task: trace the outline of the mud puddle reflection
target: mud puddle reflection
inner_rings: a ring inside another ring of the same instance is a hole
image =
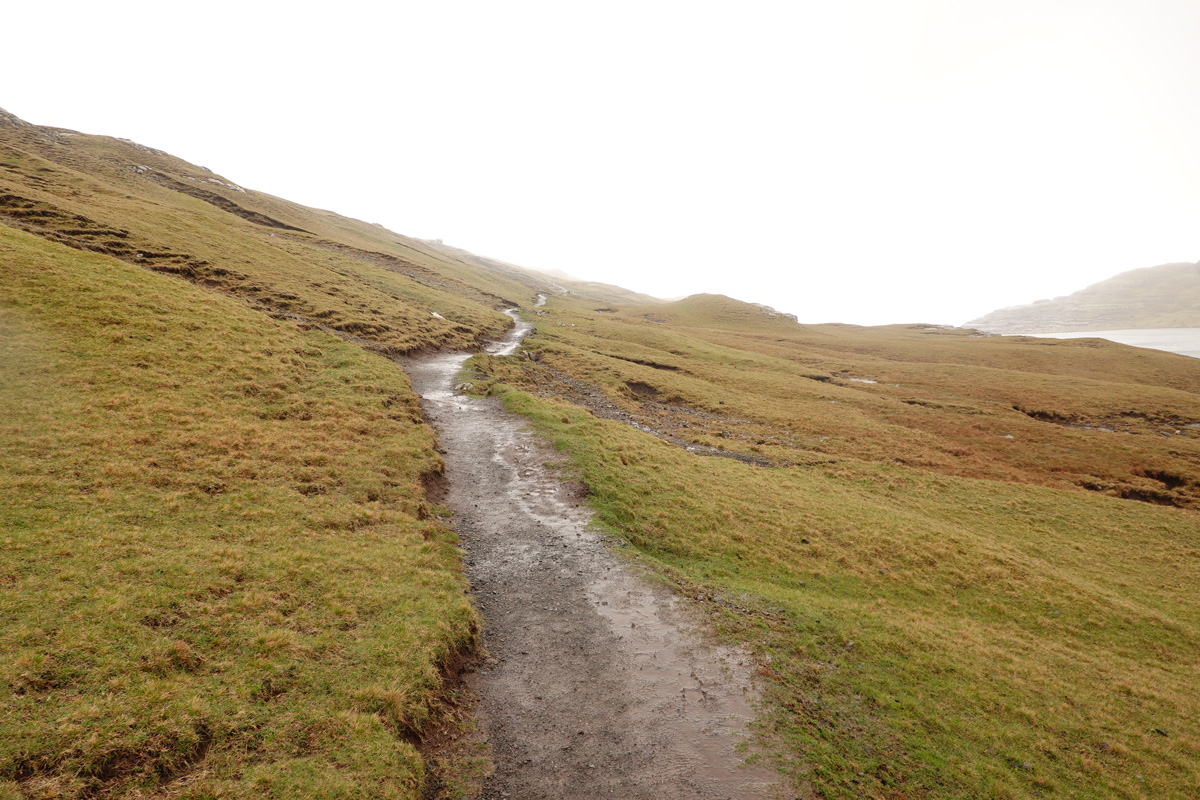
[[[749,693],[751,662],[747,654],[711,643],[698,623],[667,590],[632,575],[589,528],[580,488],[562,483],[545,462],[559,460],[528,431],[523,420],[505,413],[498,400],[469,398],[452,392],[453,379],[467,356],[454,353],[405,364],[429,419],[438,430],[449,471],[448,499],[465,549],[468,574],[485,619],[484,643],[491,659],[470,681],[482,697],[478,714],[498,770],[485,787],[484,798],[766,798],[773,774],[762,768],[744,768],[737,747],[753,714]],[[511,354],[532,326],[520,321],[504,342],[487,349],[496,354]]]

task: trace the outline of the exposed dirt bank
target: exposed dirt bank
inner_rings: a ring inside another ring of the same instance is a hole
[[[443,355],[406,364],[427,416],[438,430],[449,470],[447,498],[467,553],[468,574],[485,620],[484,643],[490,658],[468,681],[480,693],[479,718],[497,767],[484,789],[485,798],[758,798],[767,796],[773,775],[764,769],[744,767],[736,748],[752,715],[748,655],[707,641],[692,615],[666,590],[632,575],[611,552],[613,545],[589,529],[580,486],[563,483],[545,462],[558,460],[527,430],[524,421],[506,413],[496,399],[473,399],[452,393],[451,384],[466,355]],[[530,326],[522,322],[495,353],[511,352]]]

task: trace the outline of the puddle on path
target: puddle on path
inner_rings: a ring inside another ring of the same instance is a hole
[[[480,692],[479,718],[496,762],[496,771],[485,787],[484,798],[627,798],[741,800],[767,797],[774,775],[764,768],[745,768],[735,746],[749,735],[745,726],[753,716],[749,655],[710,642],[695,617],[664,588],[631,575],[602,538],[590,530],[578,487],[563,483],[545,463],[558,460],[516,417],[505,412],[497,399],[459,396],[450,388],[467,355],[451,353],[405,364],[428,418],[438,431],[448,468],[448,497],[466,555],[467,572],[485,621],[483,639],[490,659],[469,681]],[[505,341],[488,350],[496,354],[511,354],[532,325],[521,321]]]

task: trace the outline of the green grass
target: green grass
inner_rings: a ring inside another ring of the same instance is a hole
[[[711,315],[675,305],[602,314],[558,300],[539,318],[532,359],[476,357],[471,365],[489,388],[569,453],[602,523],[630,541],[683,592],[699,599],[729,636],[750,643],[759,656],[767,706],[761,736],[794,790],[826,797],[1186,797],[1200,792],[1200,605],[1193,588],[1200,557],[1200,525],[1195,511],[1116,497],[1079,487],[1071,468],[1141,486],[1130,465],[1170,465],[1184,480],[1177,503],[1189,505],[1199,470],[1194,432],[1163,436],[1161,420],[1194,420],[1197,368],[1185,359],[1131,358],[1128,349],[1032,346],[915,329],[817,329],[781,324],[744,305]],[[674,444],[560,399],[587,400],[579,385],[599,388],[609,405],[673,436],[768,459],[774,468],[695,455]],[[1108,434],[1035,419],[1011,407],[1020,402],[1124,423],[1129,433]],[[658,390],[651,400],[628,389],[637,380]],[[876,378],[880,384],[854,384],[836,375]],[[1014,451],[1013,441],[1036,445],[1034,456]],[[1148,418],[1122,418],[1131,409],[1148,412]]]
[[[274,322],[245,304],[101,255],[80,253],[0,226],[0,374],[0,541],[6,554],[0,569],[0,683],[0,793],[38,797],[155,794],[189,797],[417,797],[424,769],[414,743],[441,686],[440,665],[473,642],[477,619],[464,593],[454,537],[424,500],[422,479],[442,469],[404,374],[395,365],[327,335]]]

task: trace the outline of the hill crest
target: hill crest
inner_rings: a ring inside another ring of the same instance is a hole
[[[763,324],[799,324],[796,316],[778,311],[767,305],[739,300],[721,294],[700,293],[669,301],[661,301],[654,305],[632,306],[621,310],[635,316],[641,316],[658,321],[669,321],[677,324],[690,325],[702,324],[726,327],[731,325],[757,327]]]

